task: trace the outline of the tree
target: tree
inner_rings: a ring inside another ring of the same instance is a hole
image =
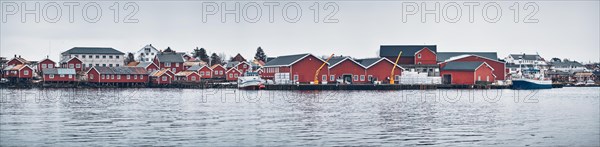
[[[265,62],[267,57],[266,55],[261,47],[259,47],[258,46],[257,51],[255,55],[254,59],[259,60],[264,62],[264,60]]]
[[[209,56],[207,54],[206,50],[203,48],[198,49],[198,47],[195,49],[194,50],[192,54],[194,58],[198,58],[203,61],[205,62],[209,62]]]
[[[221,57],[219,57],[216,53],[212,53],[211,58],[210,56],[211,62],[210,64],[211,66],[217,64],[222,64],[222,60]]]
[[[135,61],[133,53],[128,53],[128,54],[125,60],[124,61],[125,65],[129,64],[130,62],[134,62]]]
[[[552,58],[551,61],[554,62],[562,62],[561,59],[554,57],[556,58]]]

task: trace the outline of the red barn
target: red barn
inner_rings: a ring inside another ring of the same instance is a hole
[[[151,73],[150,74],[151,83],[156,84],[171,84],[174,79],[174,75],[170,70],[166,69],[160,69],[162,70],[158,70]]]
[[[95,66],[91,68],[86,72],[88,82],[93,83],[148,83],[148,72],[144,68],[140,67],[128,67],[124,66],[120,67],[105,67]]]
[[[43,81],[46,82],[71,82],[76,81],[76,73],[75,69],[69,68],[44,68],[42,69]]]
[[[13,59],[12,59],[7,62],[6,63],[7,66],[15,65],[19,65],[21,64],[26,65],[30,63],[30,62],[23,58],[21,58],[20,54],[19,56],[15,55]]]
[[[239,75],[240,77],[241,73],[239,70],[238,70],[234,68],[230,68],[230,69],[226,71],[226,80],[229,81],[237,81]]]
[[[33,76],[33,69],[27,65],[21,64],[17,64],[19,65],[10,65],[4,68],[3,70],[5,74],[4,77],[9,78],[27,79],[31,79]]]
[[[74,57],[60,62],[61,66],[61,68],[71,68],[75,69],[76,72],[82,71],[83,69],[83,63],[78,57]]]
[[[386,58],[368,58],[366,59],[358,59],[357,61],[363,65],[366,69],[366,72],[368,81],[380,81],[383,83],[389,83],[392,68],[394,68],[394,63],[388,59]],[[396,67],[394,70],[394,78],[397,82],[400,77],[405,69],[399,65],[396,65]]]
[[[290,73],[290,80],[294,82],[305,83],[309,83],[314,81],[315,73],[319,67],[320,67],[324,64],[329,64],[323,60],[311,54],[299,54],[295,55],[280,56],[267,62],[263,67],[265,71],[263,74],[265,78],[272,78],[277,73]],[[329,68],[326,67],[329,65],[325,65],[319,72],[317,76],[321,82],[326,81],[329,74]]]
[[[45,59],[44,59],[40,61],[39,62],[38,67],[37,67],[39,71],[43,71],[43,69],[50,68],[54,68],[56,66],[56,62],[53,61],[47,58]]]
[[[225,74],[226,70],[223,66],[219,64],[216,64],[210,67],[213,72],[212,77],[213,78],[225,78]]]
[[[369,82],[367,78],[366,72],[366,68],[363,65],[349,57],[337,57],[329,60],[329,77],[328,81],[331,82],[335,82],[339,79],[353,84],[358,83],[367,83]]]
[[[495,81],[494,68],[485,62],[460,62],[457,61],[453,62],[448,62],[442,65],[441,66],[441,71],[442,80],[444,84],[463,84],[472,85],[478,82],[488,82],[490,83]]]
[[[449,62],[485,62],[494,69],[497,69],[495,70],[494,70],[495,80],[505,80],[507,72],[506,71],[506,63],[501,61],[498,61],[496,58],[492,59],[487,57],[476,55],[461,55],[459,56],[452,57],[444,61],[439,63],[440,64],[440,68]]]
[[[184,54],[177,53],[173,52],[163,52],[156,55],[154,60],[153,60],[156,65],[161,69],[168,69],[172,72],[175,73],[185,70],[184,66],[184,62],[186,61],[183,56]]]
[[[176,74],[175,75],[177,81],[195,82],[200,82],[201,78],[201,77],[197,72],[193,71],[183,71]]]

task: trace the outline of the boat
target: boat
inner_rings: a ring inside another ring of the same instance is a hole
[[[248,72],[245,76],[242,76],[238,77],[237,84],[239,89],[255,90],[264,89],[265,85],[264,86],[265,81],[258,76],[258,74],[253,74],[252,72]]]
[[[512,80],[512,89],[525,89],[523,90],[530,89],[551,89],[552,87],[552,82],[549,78],[544,78],[543,74],[541,74],[540,70],[536,68],[528,68],[530,69],[520,70],[522,71],[519,76],[519,77]]]

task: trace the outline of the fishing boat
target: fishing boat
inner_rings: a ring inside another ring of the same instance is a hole
[[[238,82],[238,88],[240,89],[255,90],[264,89],[265,85],[264,86],[265,81],[259,77],[258,73],[250,72],[248,72],[244,75],[246,76],[242,76],[238,77],[237,84]]]
[[[512,80],[512,89],[551,89],[552,87],[552,81],[549,79],[544,77],[544,76],[540,71],[538,68],[534,67],[535,68],[529,68],[524,70],[520,67],[521,71],[518,77]]]

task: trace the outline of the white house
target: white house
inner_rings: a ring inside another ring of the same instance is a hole
[[[156,48],[151,45],[153,44],[150,44],[143,47],[143,48],[137,51],[134,55],[135,60],[139,62],[152,62],[152,61],[155,57],[160,51],[156,49]]]
[[[94,66],[111,67],[118,67],[124,65],[125,55],[124,53],[113,48],[99,47],[75,47],[73,48],[61,53],[61,61],[70,59],[76,57],[83,62],[83,68],[89,68]]]

